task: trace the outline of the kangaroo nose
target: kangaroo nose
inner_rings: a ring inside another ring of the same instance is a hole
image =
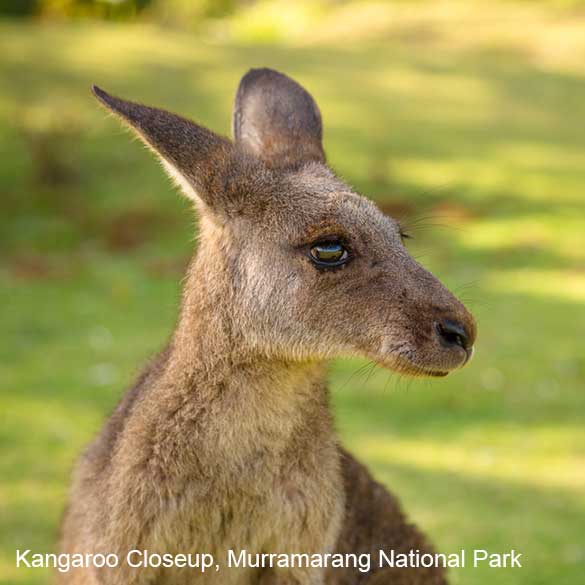
[[[446,319],[436,324],[436,330],[442,344],[446,347],[460,346],[462,348],[468,353],[473,344],[469,333],[464,326],[454,321]]]

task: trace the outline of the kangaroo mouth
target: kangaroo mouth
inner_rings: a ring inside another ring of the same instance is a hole
[[[423,370],[422,375],[432,377],[443,377],[447,376],[450,372],[451,371],[430,370]]]
[[[398,363],[394,362],[393,366],[389,368],[399,373],[412,377],[435,377],[435,378],[447,376],[452,370],[445,370],[433,368],[429,368],[404,359]],[[390,367],[388,365],[382,364],[386,367]]]
[[[459,363],[450,367],[432,366],[417,362],[406,356],[399,354],[390,354],[382,358],[376,356],[375,361],[380,365],[385,368],[400,374],[411,377],[427,377],[436,378],[445,377],[453,371],[463,366],[469,360],[465,359],[464,363]]]

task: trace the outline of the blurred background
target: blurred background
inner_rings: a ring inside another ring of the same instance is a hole
[[[97,106],[88,89],[93,82],[118,95],[174,110],[227,135],[233,98],[239,79],[249,67],[270,66],[295,77],[313,93],[323,112],[329,161],[342,177],[406,224],[413,254],[456,292],[478,316],[479,334],[476,357],[465,370],[437,381],[405,381],[358,361],[335,363],[331,375],[338,427],[344,441],[401,498],[410,516],[428,531],[442,552],[484,548],[503,553],[512,547],[523,554],[523,569],[456,569],[450,573],[454,585],[579,585],[585,570],[585,1],[569,0],[511,2],[500,0],[364,2],[335,0],[286,2],[274,0],[0,0],[0,379],[0,582],[22,585],[47,582],[47,571],[14,569],[15,548],[53,551],[73,462],[149,356],[163,345],[174,325],[183,269],[194,247],[194,220],[189,204],[174,191],[151,156]]]

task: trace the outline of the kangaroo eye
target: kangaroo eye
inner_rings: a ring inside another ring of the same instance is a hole
[[[349,256],[348,252],[344,246],[339,242],[335,241],[323,242],[313,245],[310,250],[310,257],[314,264],[321,267],[333,267],[341,265],[345,263]]]

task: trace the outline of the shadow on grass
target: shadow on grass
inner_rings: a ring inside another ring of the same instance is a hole
[[[508,583],[546,584],[558,582],[575,585],[579,580],[585,555],[580,526],[585,520],[585,504],[577,494],[571,495],[551,489],[515,485],[503,480],[491,480],[452,473],[419,469],[415,466],[399,465],[369,456],[364,452],[362,458],[367,461],[376,477],[400,495],[405,509],[414,520],[433,535],[439,550],[446,552],[478,548],[506,553],[511,548],[523,553],[523,568],[514,570],[474,569],[454,570],[452,574],[455,582],[472,584],[489,582]]]

